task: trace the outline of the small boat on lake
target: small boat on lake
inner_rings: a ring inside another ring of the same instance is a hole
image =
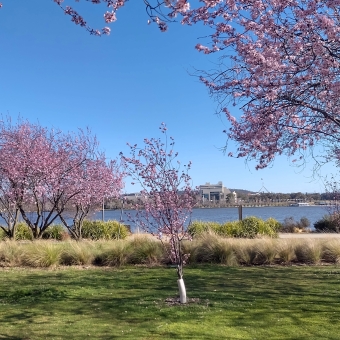
[[[306,206],[310,206],[310,204],[306,202],[299,202],[295,203],[289,205],[291,206],[297,207]]]

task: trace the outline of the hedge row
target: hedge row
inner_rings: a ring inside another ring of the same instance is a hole
[[[223,223],[199,221],[193,221],[189,227],[188,231],[192,237],[197,236],[205,232],[212,231],[218,235],[227,237],[246,238],[253,238],[261,236],[277,237],[278,232],[281,226],[281,225],[276,219],[270,218],[265,221],[259,218],[255,217],[248,217],[240,221],[235,221]]]
[[[82,234],[85,239],[97,240],[102,239],[108,240],[115,239],[124,239],[131,233],[128,227],[115,220],[111,220],[104,222],[99,220],[93,221],[85,220],[83,224]],[[66,228],[61,225],[52,225],[45,230],[42,236],[43,240],[44,239],[64,240],[70,238],[70,236]],[[16,231],[15,240],[33,240],[33,236],[30,228],[23,222],[19,222],[16,227]],[[6,233],[0,228],[0,240],[6,239]]]

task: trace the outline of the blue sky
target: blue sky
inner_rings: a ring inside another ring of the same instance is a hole
[[[207,89],[192,75],[195,69],[208,69],[213,67],[216,56],[207,56],[199,53],[194,49],[199,37],[208,33],[201,26],[184,27],[179,24],[171,24],[168,32],[162,34],[155,25],[147,25],[147,18],[142,1],[130,1],[118,13],[116,22],[110,25],[112,31],[110,37],[92,37],[83,29],[74,25],[52,1],[28,0],[3,0],[3,7],[0,11],[0,113],[4,116],[8,115],[15,119],[19,116],[32,122],[66,131],[89,127],[98,138],[102,149],[109,158],[117,158],[120,151],[127,152],[126,142],[142,144],[143,138],[159,137],[159,124],[164,121],[168,125],[169,134],[175,138],[179,159],[182,163],[193,162],[191,173],[194,185],[222,181],[226,187],[258,191],[263,185],[271,192],[324,192],[323,180],[312,180],[311,161],[304,170],[294,167],[286,157],[277,158],[272,168],[256,171],[253,163],[245,164],[244,159],[229,158],[219,150],[225,145],[225,135],[221,132],[228,127],[228,122],[215,114],[216,104],[209,96]],[[97,28],[105,26],[102,16],[107,8],[82,2],[78,6],[88,23]],[[320,173],[324,176],[337,171],[331,166],[326,166]],[[130,192],[136,190],[127,181],[125,191]],[[234,151],[236,146],[230,142],[228,151]],[[75,4],[69,0],[66,4]]]

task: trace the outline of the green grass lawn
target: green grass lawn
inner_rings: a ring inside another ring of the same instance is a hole
[[[232,268],[215,265],[203,265],[185,268],[185,279],[188,297],[195,301],[186,305],[168,305],[165,299],[177,296],[177,286],[175,270],[171,268],[128,267],[119,269],[92,268],[88,269],[71,268],[50,270],[32,269],[0,269],[0,339],[14,340],[45,339],[249,339],[269,340],[278,339],[334,339],[338,340],[340,336],[340,267],[331,266],[315,267],[311,266],[287,267],[240,267]]]

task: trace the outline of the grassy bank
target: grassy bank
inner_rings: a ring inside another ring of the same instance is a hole
[[[192,266],[185,268],[185,279],[190,303],[185,306],[172,305],[166,300],[177,296],[177,286],[174,268],[144,267],[132,267],[117,269],[99,268],[89,269],[65,268],[53,270],[31,269],[1,269],[0,304],[0,339],[20,340],[53,339],[183,339],[301,339],[339,339],[340,291],[340,269],[334,266],[320,267],[247,267],[231,268],[214,265],[202,265],[198,267]]]

